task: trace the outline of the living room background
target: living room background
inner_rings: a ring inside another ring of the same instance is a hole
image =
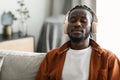
[[[35,38],[35,51],[37,51],[37,46],[40,44],[38,44],[41,33],[41,30],[46,19],[48,19],[50,17],[61,14],[65,15],[66,13],[69,9],[77,4],[85,4],[92,8],[95,12],[96,10],[96,0],[60,0],[62,1],[56,0],[25,0],[25,3],[26,5],[29,10],[30,17],[27,22],[28,27],[27,28],[28,31],[26,32],[30,35],[33,35]],[[18,12],[15,10],[19,8],[19,6],[17,2],[18,1],[20,0],[1,0],[0,3],[1,7],[0,8],[0,19],[2,14],[5,11],[10,11],[16,16],[18,16]],[[13,28],[13,32],[17,32],[18,30],[18,24],[17,19],[16,22],[15,20],[12,26]],[[2,33],[2,29],[3,27],[0,23],[0,34]],[[1,23],[1,18],[0,21]]]

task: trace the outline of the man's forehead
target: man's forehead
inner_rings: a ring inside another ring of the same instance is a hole
[[[70,12],[69,17],[69,18],[73,16],[80,16],[87,17],[92,19],[93,18],[92,15],[88,10],[84,9],[74,9],[74,10]]]
[[[69,15],[81,14],[82,15],[92,15],[88,10],[84,9],[75,9],[71,11]]]

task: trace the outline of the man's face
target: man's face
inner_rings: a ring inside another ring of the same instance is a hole
[[[90,33],[92,18],[92,16],[90,12],[86,10],[82,9],[74,9],[70,14],[68,18],[68,26],[67,31],[69,36],[71,40],[71,41],[76,42],[81,42],[85,40],[89,37]]]

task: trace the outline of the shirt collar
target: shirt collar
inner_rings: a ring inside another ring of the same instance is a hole
[[[99,53],[100,54],[104,53],[103,52],[103,49],[96,43],[97,42],[92,39],[90,39],[90,44],[92,48],[93,49]],[[65,52],[69,49],[70,45],[70,41],[68,41],[62,45],[59,49],[58,55],[59,54],[61,54]]]

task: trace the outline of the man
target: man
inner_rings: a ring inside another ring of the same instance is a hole
[[[95,41],[90,38],[90,35],[92,31],[92,26],[95,20],[96,20],[94,12],[88,7],[84,5],[78,6],[80,5],[77,5],[69,11],[67,19],[67,33],[70,39],[71,40],[67,42],[59,48],[49,51],[41,64],[35,80],[120,80],[120,63],[117,57],[111,52],[107,50],[100,47]]]

